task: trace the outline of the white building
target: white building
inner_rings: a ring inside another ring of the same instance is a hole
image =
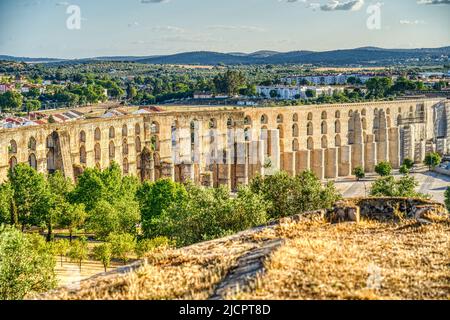
[[[322,95],[322,94],[331,96],[336,91],[340,92],[344,92],[344,87],[340,87],[322,86],[317,87],[313,86],[284,86],[278,85],[276,86],[257,86],[257,93],[261,96],[266,98],[270,98],[284,100],[307,99],[309,98],[305,93],[309,90],[314,92],[315,97]]]

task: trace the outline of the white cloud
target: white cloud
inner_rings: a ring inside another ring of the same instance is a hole
[[[337,0],[333,0],[328,3],[320,6],[321,11],[334,11],[338,10],[349,11],[357,11],[361,9],[364,4],[364,0],[341,1]]]

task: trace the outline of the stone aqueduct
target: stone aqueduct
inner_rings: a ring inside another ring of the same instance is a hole
[[[320,179],[333,179],[352,175],[352,169],[360,165],[368,172],[373,172],[376,164],[381,161],[389,161],[395,169],[399,167],[403,158],[408,157],[421,163],[426,153],[434,150],[444,153],[450,152],[450,105],[447,100],[426,99],[383,102],[268,108],[251,108],[227,110],[202,110],[191,112],[168,111],[158,113],[82,120],[75,122],[0,130],[0,182],[7,180],[8,169],[19,163],[28,163],[40,172],[53,172],[60,169],[67,177],[74,179],[87,167],[105,168],[114,160],[120,165],[124,173],[153,181],[160,178],[171,178],[177,181],[191,180],[207,186],[226,185],[233,189],[239,184],[244,184],[257,174],[267,174],[282,169],[293,175],[310,168]]]

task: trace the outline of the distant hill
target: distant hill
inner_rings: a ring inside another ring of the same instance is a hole
[[[242,53],[238,52],[228,53],[223,53],[207,51],[188,52],[169,55],[138,57],[132,56],[98,57],[74,60],[57,59],[49,58],[29,58],[6,56],[0,56],[0,60],[34,63],[82,63],[100,61],[113,61],[134,62],[152,64],[182,64],[215,65],[223,64],[227,65],[250,64],[299,64],[332,65],[340,66],[351,65],[388,65],[407,62],[412,60],[427,61],[440,58],[443,56],[450,57],[450,46],[438,48],[398,49],[386,49],[374,47],[364,47],[352,49],[345,49],[319,52],[311,51],[295,51],[282,53],[274,51],[264,50],[251,53]]]

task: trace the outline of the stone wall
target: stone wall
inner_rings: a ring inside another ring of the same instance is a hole
[[[28,163],[43,173],[61,170],[66,176],[74,179],[87,167],[106,168],[113,160],[120,165],[124,174],[135,175],[143,179],[154,180],[161,178],[169,178],[178,181],[192,180],[198,183],[216,186],[222,184],[234,189],[240,184],[244,184],[257,174],[271,174],[281,169],[292,175],[298,174],[307,169],[312,170],[320,179],[332,179],[351,175],[355,166],[361,166],[371,173],[378,162],[388,159],[397,169],[405,156],[411,157],[419,161],[426,147],[436,148],[436,109],[447,110],[439,99],[420,100],[305,106],[233,109],[227,110],[201,110],[189,112],[162,112],[153,114],[91,119],[74,122],[0,130],[0,182],[6,180],[8,169],[18,163]],[[410,111],[420,117],[408,118]]]

